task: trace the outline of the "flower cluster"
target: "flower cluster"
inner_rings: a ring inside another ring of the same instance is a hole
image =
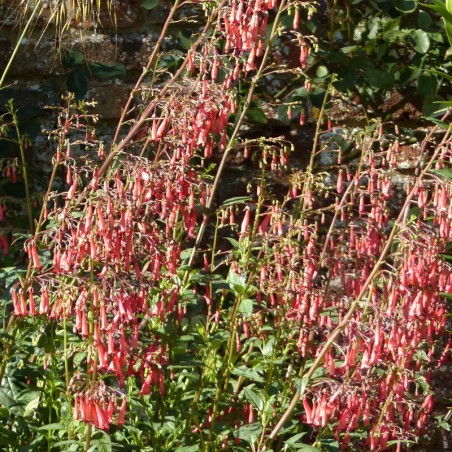
[[[430,183],[431,199],[426,198],[422,183],[415,186],[412,203],[423,212],[422,216],[405,219],[382,269],[375,275],[365,297],[337,340],[326,352],[323,359],[323,371],[328,380],[323,384],[317,384],[304,395],[302,421],[317,428],[332,424],[335,434],[344,446],[350,441],[350,433],[363,426],[369,429],[365,447],[375,450],[384,450],[389,440],[413,439],[424,431],[424,424],[433,406],[431,393],[427,390],[435,358],[435,339],[444,333],[446,316],[443,293],[452,294],[452,266],[441,257],[451,236],[452,203],[448,194],[452,187],[449,180]],[[340,323],[361,292],[384,249],[391,230],[389,220],[393,193],[405,190],[402,186],[393,184],[384,165],[391,160],[381,155],[377,158],[368,150],[367,166],[354,176],[350,170],[338,172],[334,209],[340,222],[332,224],[329,234],[321,238],[321,228],[331,207],[324,198],[332,198],[331,188],[303,187],[302,178],[289,190],[288,197],[303,202],[299,194],[304,192],[307,209],[303,221],[296,220],[276,203],[261,215],[258,233],[265,244],[259,269],[258,298],[274,320],[275,329],[282,321],[290,341],[295,340],[298,352],[304,360],[316,357],[332,332]]]
[[[182,254],[195,240],[200,219],[205,227],[209,214],[201,211],[214,197],[202,175],[204,168],[193,163],[210,159],[215,151],[229,150],[229,116],[238,112],[232,84],[256,69],[256,59],[263,57],[269,15],[278,2],[270,0],[229,0],[219,14],[216,32],[224,37],[224,49],[205,40],[187,53],[187,78],[161,88],[143,89],[144,112],[136,124],[142,125],[106,157],[105,144],[97,142],[91,129],[81,127],[76,116],[60,120],[60,143],[55,158],[56,165],[65,165],[67,190],[47,196],[44,227],[24,244],[32,271],[11,289],[15,317],[38,316],[70,325],[84,345],[87,358],[82,366],[86,376],[72,384],[75,417],[104,430],[116,419],[121,425],[126,412],[125,382],[129,376],[138,381],[141,397],[154,391],[163,397],[168,391],[165,371],[172,355],[169,341],[162,332],[169,322],[181,329],[187,313],[181,299],[189,290],[198,291],[198,282],[209,280],[204,291],[208,322],[215,320],[212,329],[226,327],[229,343],[222,369],[229,372],[230,362],[240,359],[273,331],[278,331],[278,346],[293,352],[291,365],[276,365],[293,392],[293,364],[300,364],[300,376],[317,357],[322,357],[321,377],[306,389],[299,404],[298,419],[316,430],[329,426],[345,447],[356,429],[364,427],[368,435],[361,446],[383,451],[390,440],[407,440],[421,433],[434,404],[428,388],[435,355],[436,337],[444,332],[446,315],[442,292],[452,293],[452,267],[441,257],[452,237],[451,181],[412,178],[405,189],[420,214],[413,218],[408,211],[400,213],[395,236],[390,221],[394,216],[393,193],[404,189],[395,185],[388,174],[397,159],[397,145],[375,155],[372,145],[363,146],[361,163],[339,166],[335,175],[314,174],[312,168],[292,175],[291,186],[283,200],[268,195],[264,189],[266,171],[281,177],[288,162],[288,148],[275,140],[257,140],[263,154],[260,162],[262,171],[255,202],[248,202],[238,222],[235,207],[222,211],[221,224],[229,223],[236,237],[227,237],[237,249],[223,263],[238,282],[228,281],[230,290],[213,288],[213,269],[205,253],[203,275],[193,281],[181,270]],[[214,405],[192,419],[194,435],[204,428],[214,432],[214,422],[229,422],[235,428],[254,423],[260,414],[250,399],[239,409],[233,406],[218,408],[221,384],[229,385],[214,375],[217,385]],[[91,157],[85,162],[71,154],[79,144],[97,151],[98,159]],[[74,119],[86,138],[73,144],[68,141]],[[300,65],[306,68],[309,48],[302,39]],[[231,398],[237,400],[243,380],[240,376]],[[340,328],[340,333],[327,349],[328,338]],[[299,28],[299,8],[295,9],[294,27]],[[446,147],[441,161],[450,157]],[[229,298],[237,297],[229,310]],[[248,144],[243,153],[250,156]]]

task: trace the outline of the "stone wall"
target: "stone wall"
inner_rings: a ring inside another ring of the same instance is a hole
[[[0,93],[0,113],[5,113],[4,105],[12,98],[21,122],[21,129],[32,138],[32,152],[28,156],[35,170],[51,161],[51,146],[42,130],[55,128],[55,110],[46,109],[47,105],[58,106],[62,104],[62,95],[75,86],[83,85],[77,95],[87,100],[94,100],[98,103],[92,112],[100,116],[98,131],[106,143],[114,131],[122,110],[131,90],[146,64],[161,30],[171,5],[165,3],[149,11],[141,7],[143,0],[115,0],[113,11],[102,11],[97,20],[78,25],[75,19],[71,22],[73,26],[59,37],[51,20],[52,12],[48,4],[44,3],[44,8],[28,34],[21,42],[19,50],[10,68]],[[21,1],[0,1],[0,70],[2,74],[13,52],[28,17],[17,6]],[[192,11],[183,11],[163,44],[163,49],[173,48],[177,33],[194,26],[192,21],[184,20]],[[0,159],[18,156],[18,150],[1,139],[0,144]]]

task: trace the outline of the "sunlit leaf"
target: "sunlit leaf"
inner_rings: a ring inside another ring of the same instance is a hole
[[[260,395],[259,395],[249,387],[245,387],[247,388],[244,388],[243,393],[248,401],[252,404],[254,408],[256,408],[259,412],[263,410],[264,405],[264,401]]]

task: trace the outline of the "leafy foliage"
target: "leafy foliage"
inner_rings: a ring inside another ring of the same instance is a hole
[[[57,111],[57,129],[48,135],[56,150],[48,191],[42,195],[42,212],[26,233],[16,236],[19,251],[1,272],[0,448],[16,450],[220,450],[338,450],[346,448],[380,450],[421,441],[433,411],[432,372],[446,360],[448,349],[444,344],[447,298],[452,295],[451,238],[451,139],[448,113],[423,136],[380,120],[382,102],[392,90],[404,90],[419,97],[423,110],[436,110],[435,99],[443,99],[449,81],[445,34],[433,15],[440,11],[447,29],[451,3],[437,0],[425,7],[413,1],[387,0],[332,3],[326,15],[308,2],[273,1],[193,5],[210,25],[202,32],[177,32],[179,50],[161,54],[158,43],[144,73],[153,79],[137,86],[124,111],[138,113],[133,120],[124,115],[117,129],[130,127],[120,140],[105,143],[95,136],[97,119],[83,101],[91,74],[101,79],[125,75],[123,66],[87,63],[81,52],[67,54],[68,88],[74,92]],[[316,127],[309,163],[290,165],[293,143],[266,130],[305,122],[307,115]],[[360,129],[325,130],[323,122],[334,102],[356,102],[355,95],[363,105],[368,120]],[[247,192],[230,198],[223,191],[227,165],[233,155],[247,166]],[[401,145],[419,150],[413,174],[392,176],[398,171]],[[279,61],[273,46],[296,42],[297,67]],[[26,141],[16,126],[10,140],[22,150]],[[13,110],[4,119],[4,135],[16,124]],[[58,172],[64,173],[65,186],[57,191],[53,183]],[[14,217],[0,203],[3,224],[9,225]],[[5,178],[14,178],[11,164],[5,161]],[[7,260],[10,230],[1,244]],[[158,3],[144,1],[140,6],[152,10]],[[179,9],[179,2],[174,3],[169,17]],[[14,167],[27,167],[24,157]],[[278,90],[265,85],[275,79]],[[28,182],[25,170],[18,176]],[[329,154],[328,167],[321,162]],[[394,204],[394,192],[402,200]]]

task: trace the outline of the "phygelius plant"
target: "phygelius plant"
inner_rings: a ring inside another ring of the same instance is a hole
[[[14,310],[9,328],[17,333],[21,319],[35,316],[63,328],[66,387],[72,418],[88,424],[84,448],[89,449],[94,427],[109,432],[133,418],[140,420],[149,416],[159,424],[175,410],[181,422],[172,446],[201,444],[205,451],[251,444],[252,450],[277,450],[300,439],[319,447],[326,438],[340,445],[381,451],[422,436],[433,408],[432,371],[445,361],[449,348],[438,348],[438,338],[444,335],[447,314],[444,295],[452,295],[452,271],[445,256],[452,237],[452,185],[446,171],[452,160],[450,126],[440,136],[433,131],[422,141],[415,174],[399,182],[393,177],[399,151],[399,135],[389,135],[381,124],[351,139],[361,158],[342,163],[340,155],[328,174],[315,170],[316,158],[324,152],[332,152],[327,141],[319,145],[325,105],[333,90],[328,88],[318,123],[310,162],[304,169],[288,169],[290,145],[285,138],[248,138],[241,132],[256,91],[270,73],[285,70],[271,61],[274,39],[284,30],[280,19],[290,11],[300,49],[299,75],[308,88],[311,82],[304,74],[309,58],[309,41],[297,31],[313,6],[306,2],[224,0],[214,7],[203,1],[206,24],[175,74],[151,73],[161,84],[139,85],[158,59],[158,49],[180,2],[175,2],[147,69],[129,101],[117,133],[124,127],[132,101],[141,112],[122,139],[108,144],[96,140],[94,118],[77,110],[68,98],[68,106],[60,111],[53,174],[35,234],[24,243],[30,262],[27,275],[11,289]],[[233,152],[240,152],[257,167],[247,196],[215,205],[226,163]],[[77,370],[66,364],[71,351],[67,341],[72,333],[80,357]],[[58,167],[66,169],[66,191],[52,191]],[[287,179],[287,194],[272,193],[270,180]],[[212,178],[206,167],[220,159]],[[13,347],[12,342],[6,348],[5,364]],[[181,353],[191,360],[178,361]]]

